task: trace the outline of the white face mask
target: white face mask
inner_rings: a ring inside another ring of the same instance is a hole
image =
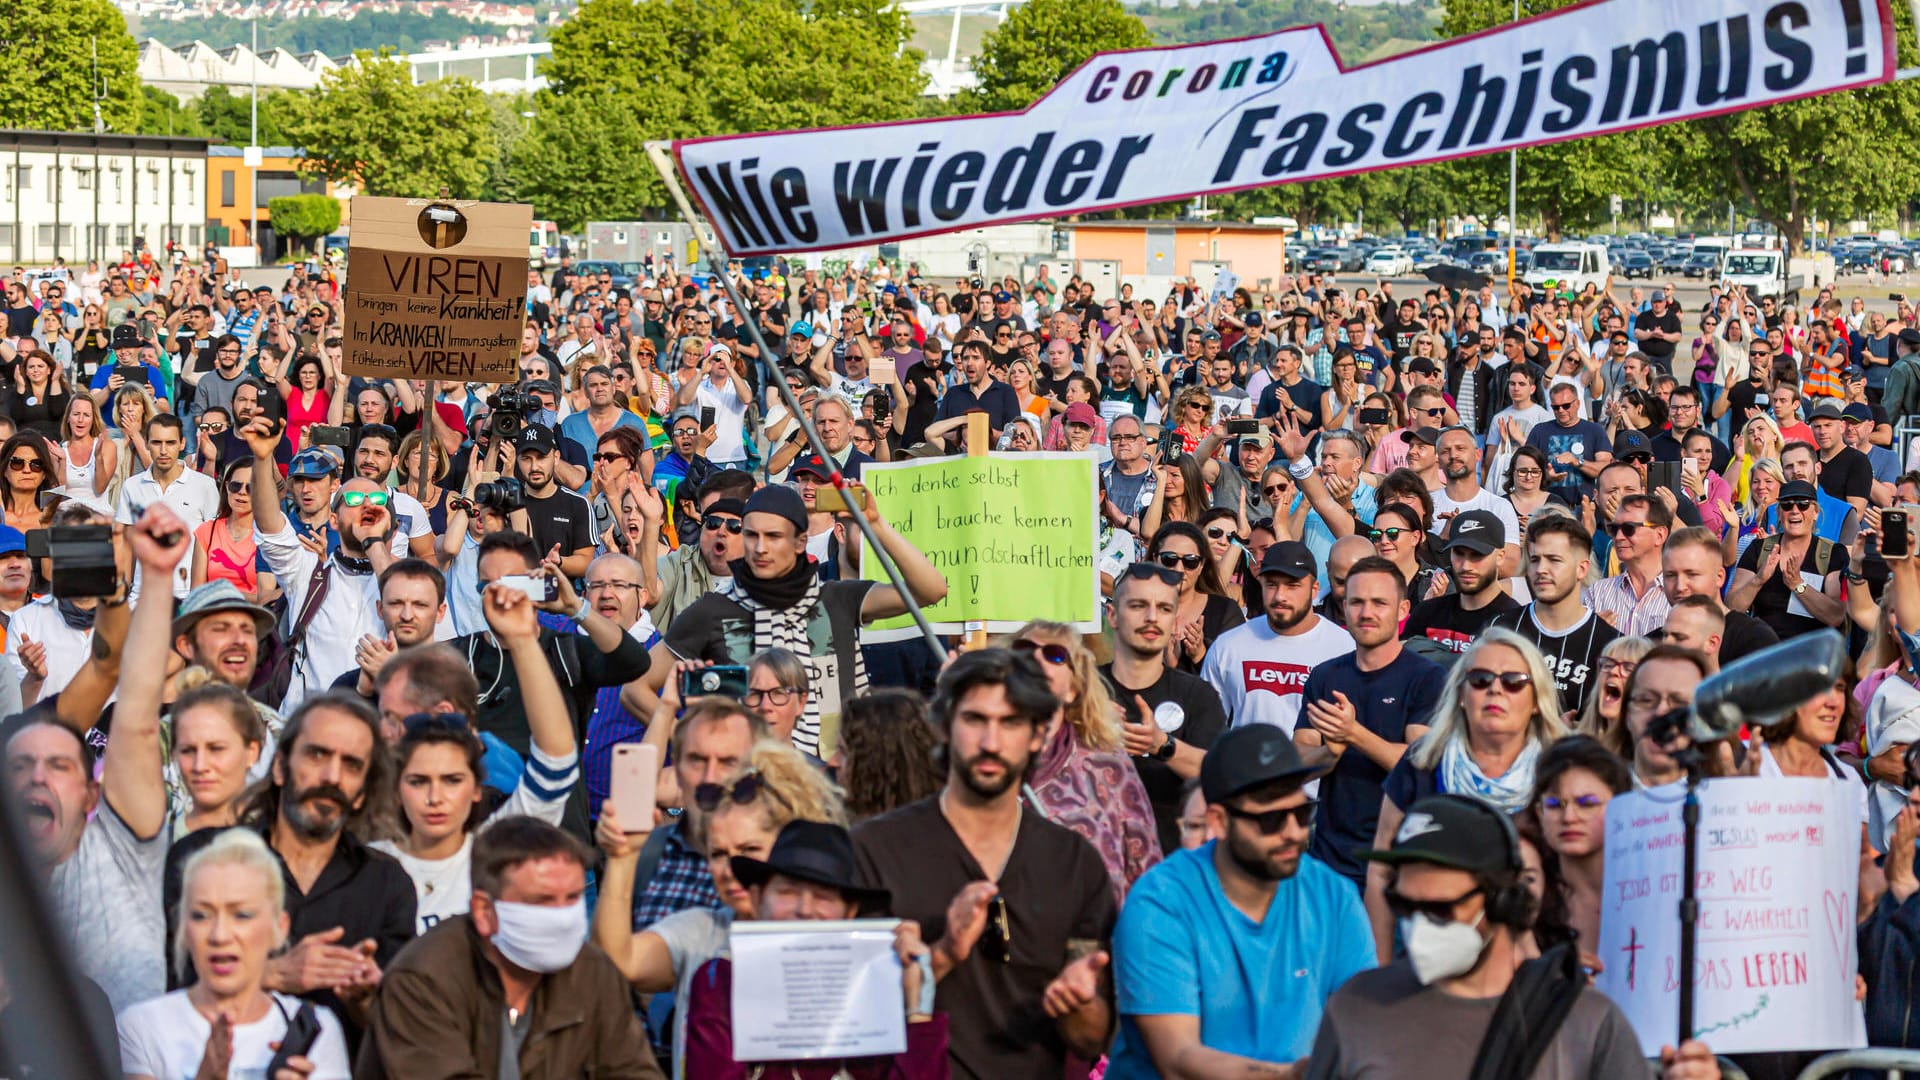
[[[568,906],[534,905],[497,900],[493,901],[498,927],[491,940],[507,960],[524,969],[545,974],[562,970],[573,964],[587,938],[589,924],[584,898]]]
[[[1399,930],[1416,976],[1422,985],[1431,985],[1441,980],[1464,974],[1473,968],[1487,944],[1477,931],[1485,915],[1484,910],[1471,923],[1439,922],[1424,914],[1418,914],[1399,920]]]

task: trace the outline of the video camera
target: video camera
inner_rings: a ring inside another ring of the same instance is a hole
[[[489,437],[496,446],[501,440],[510,445],[516,440],[529,415],[540,411],[543,407],[539,399],[518,386],[509,384],[485,398],[490,411]]]
[[[104,597],[115,595],[119,588],[119,572],[112,540],[114,530],[108,525],[72,525],[30,530],[25,535],[26,554],[32,559],[50,559],[52,563],[51,583],[53,596],[59,598]]]

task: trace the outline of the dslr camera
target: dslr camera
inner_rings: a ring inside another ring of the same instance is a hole
[[[499,480],[479,483],[475,487],[472,501],[477,508],[494,510],[503,516],[525,507],[524,493],[520,480],[512,478],[503,478]]]
[[[52,564],[51,582],[53,595],[59,598],[106,597],[114,595],[119,590],[119,572],[115,556],[112,527],[105,525],[67,525],[28,531],[25,536],[26,553],[30,559],[50,559]]]

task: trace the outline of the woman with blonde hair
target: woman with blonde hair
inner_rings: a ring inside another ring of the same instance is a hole
[[[176,839],[200,828],[232,826],[237,821],[237,804],[271,739],[261,715],[244,691],[216,679],[212,671],[195,665],[182,671],[175,679],[176,698],[171,710],[171,749],[167,772],[173,821],[170,833]]]
[[[198,974],[193,986],[130,1006],[117,1018],[121,1066],[126,1080],[176,1080],[183,1077],[263,1076],[302,1001],[265,988],[268,959],[286,945],[291,921],[285,909],[285,875],[279,860],[256,831],[238,828],[226,830],[185,861],[172,953],[176,972]],[[329,1007],[314,1006],[321,1034],[305,1055],[295,1055],[271,1080],[347,1080],[352,1072],[342,1026]]]
[[[1761,413],[1753,416],[1742,429],[1736,449],[1723,476],[1733,488],[1736,504],[1744,504],[1748,498],[1749,473],[1755,462],[1763,459],[1778,462],[1781,457],[1785,441],[1782,431],[1772,416]]]
[[[1453,665],[1431,717],[1431,728],[1406,751],[1385,782],[1374,847],[1390,848],[1405,817],[1406,808],[1419,799],[1439,792],[1471,797],[1510,814],[1527,806],[1534,786],[1535,765],[1546,746],[1567,733],[1551,668],[1534,645],[1505,628],[1488,628]],[[1385,897],[1391,874],[1385,864],[1373,863],[1368,870],[1365,901],[1382,965],[1392,957],[1393,919]]]
[[[118,495],[119,448],[105,432],[99,416],[99,408],[88,394],[71,396],[60,425],[59,436],[66,464],[66,476],[62,491],[67,497],[110,509]]]
[[[1726,564],[1731,568],[1754,539],[1764,535],[1775,527],[1769,520],[1773,508],[1785,483],[1784,470],[1776,458],[1762,458],[1754,462],[1746,477],[1746,492],[1738,507],[1738,528],[1730,531],[1722,538]]]
[[[1183,455],[1193,455],[1213,424],[1213,395],[1205,386],[1194,385],[1181,390],[1176,396],[1167,418],[1180,438]]]
[[[1009,366],[1008,375],[1008,385],[1013,389],[1022,413],[1032,415],[1044,423],[1049,416],[1050,406],[1047,398],[1037,392],[1037,379],[1034,365],[1025,358],[1015,358]]]
[[[127,384],[112,396],[113,421],[117,434],[112,436],[117,448],[117,464],[110,490],[117,492],[129,475],[152,468],[152,457],[147,448],[144,436],[146,425],[160,410],[149,388],[142,384]]]
[[[607,857],[593,918],[592,941],[612,958],[636,992],[653,993],[677,990],[677,1001],[687,1002],[691,978],[707,961],[728,955],[728,935],[734,919],[754,917],[749,890],[732,875],[731,857],[765,858],[782,827],[795,820],[847,825],[842,793],[810,759],[786,742],[766,737],[763,724],[755,732],[758,737],[738,769],[723,783],[698,785],[688,799],[708,811],[705,855],[722,906],[688,908],[659,920],[638,934],[632,928],[632,911],[638,863],[654,822],[622,823],[611,801],[603,801],[595,839]],[[684,1075],[685,1009],[677,1010],[672,1041],[677,1075]]]
[[[1059,623],[1033,621],[1018,629],[1009,641],[1011,650],[1034,658],[1061,704],[1044,729],[1042,746],[1026,777],[1027,801],[1050,821],[1073,830],[1093,845],[1107,868],[1117,903],[1123,902],[1130,885],[1162,859],[1152,806],[1127,750],[1119,712],[1110,699],[1093,655],[1071,628]]]
[[[1602,648],[1596,674],[1600,681],[1583,708],[1569,720],[1573,733],[1594,737],[1608,749],[1624,758],[1632,758],[1632,737],[1623,721],[1630,679],[1640,661],[1656,644],[1647,637],[1618,637]]]

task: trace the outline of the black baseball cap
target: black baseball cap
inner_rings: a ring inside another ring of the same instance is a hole
[[[1651,460],[1653,452],[1649,438],[1641,431],[1630,429],[1623,429],[1615,437],[1613,448],[1614,457],[1623,461],[1634,456],[1644,456]]]
[[[1255,722],[1237,727],[1220,736],[1205,755],[1200,774],[1203,797],[1208,804],[1218,804],[1243,792],[1279,781],[1296,780],[1303,782],[1319,774],[1322,768],[1305,764],[1287,732],[1276,725]]]
[[[1439,369],[1431,359],[1424,357],[1418,357],[1409,362],[1406,369],[1409,373],[1430,375],[1439,373]]]
[[[553,430],[544,425],[535,423],[525,425],[516,440],[516,449],[520,451],[531,450],[540,453],[552,453],[557,447]]]
[[[1843,419],[1854,422],[1870,422],[1874,420],[1873,412],[1870,406],[1860,403],[1851,403],[1842,412]]]
[[[1496,878],[1514,873],[1522,865],[1512,825],[1500,821],[1501,811],[1487,804],[1460,795],[1438,794],[1416,800],[1407,810],[1390,848],[1356,851],[1357,859],[1395,865],[1422,863],[1462,870],[1484,877]]]
[[[1446,547],[1449,551],[1457,547],[1465,548],[1483,555],[1499,550],[1506,544],[1504,525],[1498,516],[1487,510],[1469,510],[1457,514],[1452,521],[1448,530]]]
[[[1436,447],[1443,429],[1432,427],[1411,427],[1401,430],[1400,437],[1403,441],[1409,444],[1417,440],[1429,446]]]
[[[1304,543],[1297,541],[1280,541],[1270,546],[1260,561],[1258,575],[1279,574],[1294,579],[1317,578],[1317,560],[1311,551]]]
[[[1796,480],[1788,482],[1781,487],[1777,502],[1784,502],[1792,500],[1804,500],[1818,504],[1818,492],[1814,485],[1806,481]]]

